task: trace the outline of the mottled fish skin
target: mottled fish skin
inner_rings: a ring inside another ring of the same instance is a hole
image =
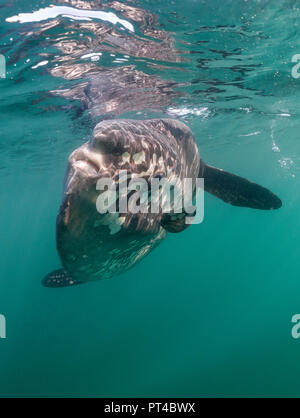
[[[152,178],[165,177],[171,180],[175,176],[181,180],[185,178],[197,179],[200,169],[200,155],[192,133],[188,127],[182,123],[174,120],[151,120],[147,121],[129,120],[103,121],[96,126],[92,140],[74,151],[70,157],[65,183],[64,195],[57,221],[57,245],[63,266],[73,280],[84,282],[106,279],[122,273],[132,267],[147,255],[166,237],[167,233],[162,225],[168,223],[162,213],[154,214],[99,214],[96,207],[96,202],[100,192],[95,189],[99,179],[109,177],[117,181],[119,172],[124,169],[134,177],[142,177],[150,183]],[[174,224],[174,229],[178,228],[177,220]]]

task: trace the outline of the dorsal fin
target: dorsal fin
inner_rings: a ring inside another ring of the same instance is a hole
[[[206,191],[227,203],[236,206],[245,207],[262,210],[274,210],[282,207],[282,201],[273,193],[269,190],[248,180],[214,167],[206,165],[202,160],[201,163],[200,177],[204,178],[205,182],[205,191]]]

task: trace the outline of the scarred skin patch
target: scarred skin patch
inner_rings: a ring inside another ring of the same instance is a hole
[[[126,152],[122,155],[123,163],[123,164],[130,163],[131,157],[131,155],[127,152]]]
[[[134,155],[133,157],[133,161],[137,164],[141,164],[146,161],[146,156],[145,151],[141,151],[141,152]]]

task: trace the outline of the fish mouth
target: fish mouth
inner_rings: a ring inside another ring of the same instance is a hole
[[[76,152],[71,156],[70,161],[74,168],[79,170],[85,173],[86,175],[94,177],[98,175],[100,171],[103,166],[103,158],[102,154],[93,152],[87,149],[82,149]]]
[[[83,173],[87,176],[90,177],[94,177],[98,175],[99,169],[93,162],[86,160],[76,160],[78,161],[74,162],[73,167],[77,170]]]

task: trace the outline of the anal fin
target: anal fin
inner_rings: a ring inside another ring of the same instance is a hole
[[[64,269],[60,269],[53,272],[49,274],[43,279],[42,283],[44,287],[51,288],[59,288],[76,286],[77,285],[82,284],[82,282],[74,281],[76,280],[72,279]]]

